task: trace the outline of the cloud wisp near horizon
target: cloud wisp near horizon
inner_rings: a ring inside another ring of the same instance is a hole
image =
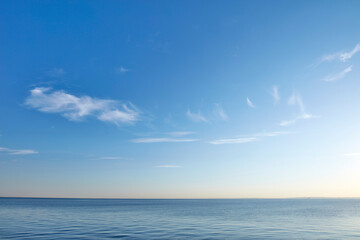
[[[190,138],[176,138],[160,137],[154,138],[156,137],[148,138],[140,138],[132,139],[131,142],[136,143],[180,143],[197,142],[201,142],[208,143],[216,145],[224,144],[245,143],[257,141],[267,137],[274,137],[284,135],[293,134],[296,132],[280,131],[276,131],[272,132],[267,132],[245,135],[240,135],[235,137],[229,138],[217,138],[219,139],[209,141],[209,140]]]
[[[175,138],[171,138],[161,137],[159,138],[142,138],[132,139],[131,142],[136,143],[171,143],[188,142],[195,142],[200,140],[198,139],[193,139]]]
[[[208,143],[216,145],[225,144],[239,144],[253,142],[258,141],[263,138],[268,137],[274,137],[278,136],[283,135],[293,134],[295,132],[277,131],[275,132],[270,132],[258,133],[254,134],[237,136],[232,138],[222,138],[211,141],[208,142]]]
[[[4,152],[10,155],[26,155],[33,154],[37,154],[40,152],[34,151],[36,150],[26,149],[12,149],[1,147],[0,148],[0,152]]]

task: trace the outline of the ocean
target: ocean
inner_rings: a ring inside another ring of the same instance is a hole
[[[220,199],[198,200],[132,199],[56,199],[34,198],[0,198],[0,239],[114,239],[118,238],[129,239],[288,239],[360,239],[360,199],[234,199],[228,200]]]

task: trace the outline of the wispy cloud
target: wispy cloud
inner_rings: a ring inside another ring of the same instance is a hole
[[[281,121],[279,125],[282,126],[288,126],[294,124],[296,121],[301,120],[305,120],[319,118],[319,116],[314,115],[306,113],[303,113],[299,115],[295,118],[290,120],[285,120]]]
[[[353,57],[356,53],[360,51],[360,43],[356,45],[351,51],[347,52],[344,51],[332,54],[329,54],[325,55],[321,58],[319,63],[325,62],[329,62],[334,60],[338,60],[342,62],[346,62]]]
[[[67,73],[61,68],[54,68],[46,72],[46,75],[50,76],[48,77],[58,78],[63,76]]]
[[[265,132],[261,133],[253,134],[253,136],[260,137],[273,137],[283,135],[294,134],[294,132],[282,131],[274,131],[272,132]]]
[[[255,108],[255,106],[251,100],[247,97],[246,100],[248,106],[252,108]]]
[[[101,113],[98,117],[99,120],[107,122],[111,122],[116,124],[118,125],[121,123],[133,123],[138,120],[138,115],[139,115],[138,111],[134,108],[129,108],[129,105],[123,104],[121,106],[121,110],[117,109],[113,110],[108,110]]]
[[[228,121],[228,117],[227,115],[220,104],[215,104],[214,114],[222,119],[226,121],[227,119]]]
[[[252,142],[260,140],[263,138],[268,137],[274,137],[278,136],[283,135],[293,134],[295,132],[279,131],[275,131],[271,132],[263,132],[261,133],[251,134],[239,136],[232,138],[222,138],[212,141],[208,142],[211,144],[226,144],[245,143]]]
[[[175,165],[159,165],[154,167],[161,168],[179,168],[183,166]]]
[[[270,93],[274,100],[274,102],[275,104],[279,102],[280,101],[280,97],[279,93],[278,88],[277,86],[273,86],[271,91]]]
[[[289,105],[297,105],[300,109],[301,112],[305,112],[305,107],[304,105],[301,97],[298,93],[294,92],[293,93],[289,99],[288,102]]]
[[[186,113],[186,114],[190,120],[194,121],[195,122],[208,122],[208,121],[200,112],[196,113],[191,112],[189,108]]]
[[[288,126],[293,124],[297,121],[303,119],[307,119],[318,118],[318,116],[313,115],[306,112],[305,110],[305,106],[300,95],[297,93],[293,92],[292,96],[289,98],[288,103],[290,105],[294,105],[299,107],[300,113],[299,115],[294,118],[290,120],[285,120],[281,121],[279,125],[282,126]]]
[[[119,74],[123,74],[130,71],[130,70],[122,66],[118,67],[120,68],[116,68],[116,72]]]
[[[190,139],[172,138],[139,138],[137,139],[132,139],[131,142],[138,143],[170,143],[187,142],[194,142],[199,140],[197,139]]]
[[[288,120],[284,120],[279,123],[280,126],[288,126],[293,124],[299,119],[295,118],[294,119]]]
[[[211,144],[235,144],[252,142],[257,140],[257,138],[253,137],[239,137],[237,138],[227,138],[219,139],[212,141],[208,142]]]
[[[351,65],[349,66],[340,72],[339,73],[326,76],[323,80],[327,82],[331,82],[339,80],[343,78],[347,75],[347,73],[351,72],[352,70],[353,65]]]
[[[30,107],[42,112],[51,113],[59,113],[64,117],[72,121],[79,121],[84,119],[85,117],[92,116],[96,117],[98,120],[113,123],[117,125],[124,123],[131,124],[139,120],[139,112],[133,104],[129,103],[125,104],[115,100],[93,98],[89,96],[82,96],[78,97],[67,93],[61,90],[53,91],[49,88],[42,88],[38,87],[30,90],[30,96],[26,99],[25,104]]]
[[[12,149],[1,147],[0,148],[0,152],[4,152],[10,155],[22,155],[37,154],[38,152],[34,150],[26,149]]]
[[[177,131],[173,132],[168,132],[169,135],[174,136],[184,136],[194,134],[194,132],[188,131]]]

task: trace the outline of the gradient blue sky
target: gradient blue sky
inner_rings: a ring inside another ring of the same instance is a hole
[[[360,1],[89,1],[0,1],[0,196],[152,198],[231,198],[254,197],[360,197],[360,73]]]

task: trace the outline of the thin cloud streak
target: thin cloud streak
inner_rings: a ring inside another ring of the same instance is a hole
[[[288,126],[293,124],[298,120],[296,117],[295,119],[289,120],[284,120],[279,123],[280,126]]]
[[[316,116],[311,114],[305,113],[303,113],[301,114],[295,118],[290,120],[284,120],[279,123],[280,126],[288,126],[293,124],[299,120],[305,120],[319,118],[319,116]]]
[[[79,97],[72,95],[60,90],[55,91],[51,91],[51,88],[44,88],[38,87],[30,90],[30,96],[26,99],[25,104],[26,105],[41,112],[50,113],[58,113],[62,116],[71,121],[80,121],[89,116],[93,116],[101,121],[113,123],[117,125],[124,124],[132,124],[139,120],[140,113],[134,105],[130,103],[125,104],[125,103],[120,104],[119,101],[114,100],[93,98],[89,96],[81,96]]]
[[[193,142],[200,141],[197,139],[188,139],[170,138],[139,138],[137,139],[132,139],[131,142],[136,143],[171,143],[188,142]]]
[[[208,122],[208,121],[200,112],[198,113],[194,113],[189,110],[191,109],[188,109],[186,113],[186,114],[190,120],[192,120],[194,122]]]
[[[211,144],[228,144],[241,143],[245,143],[257,141],[263,138],[268,137],[274,137],[278,136],[283,135],[293,134],[295,132],[279,131],[276,131],[272,132],[268,132],[252,134],[248,135],[244,135],[233,138],[223,138],[208,142]]]
[[[220,104],[215,104],[214,114],[221,118],[221,119],[225,121],[228,120],[228,116],[227,115]]]
[[[254,134],[253,136],[264,137],[273,137],[283,135],[293,134],[296,132],[280,131],[276,131],[272,132],[267,132]]]
[[[184,136],[193,134],[196,132],[186,131],[177,131],[173,132],[169,132],[168,134],[172,136]]]
[[[34,150],[28,149],[12,149],[1,147],[0,148],[0,152],[4,152],[10,155],[25,155],[34,154],[38,154],[38,152]]]
[[[277,86],[273,86],[273,87],[270,93],[274,100],[274,102],[275,104],[279,102],[280,101],[280,97],[279,93],[278,88]]]
[[[252,108],[255,108],[255,106],[251,100],[247,97],[246,100],[248,106]]]
[[[280,126],[288,126],[293,124],[299,120],[311,119],[315,118],[319,118],[319,116],[317,116],[310,114],[305,111],[305,106],[300,95],[294,92],[293,92],[292,96],[289,98],[288,103],[290,105],[294,105],[299,107],[300,113],[299,115],[292,119],[288,120],[284,120],[279,123]]]
[[[241,137],[237,138],[232,138],[220,139],[208,142],[211,144],[216,144],[214,145],[223,144],[234,144],[245,143],[252,142],[258,140],[257,138],[253,137]]]
[[[327,76],[322,80],[328,82],[333,82],[339,80],[343,78],[347,75],[347,73],[351,72],[352,70],[353,65],[351,65],[349,66],[340,72],[336,74]]]
[[[305,111],[305,107],[302,100],[301,96],[297,93],[293,92],[293,93],[289,99],[288,102],[289,105],[297,105],[300,109],[301,112],[304,112]]]
[[[330,62],[334,60],[338,60],[342,62],[346,62],[352,58],[356,53],[360,51],[360,43],[358,43],[351,51],[347,52],[340,52],[332,54],[330,54],[323,56],[320,60],[319,64],[323,62]]]

